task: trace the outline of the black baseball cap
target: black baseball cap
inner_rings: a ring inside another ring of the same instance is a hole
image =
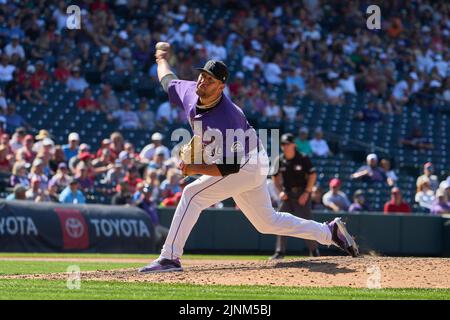
[[[208,60],[203,68],[196,68],[196,70],[204,71],[205,72],[209,74],[215,78],[225,83],[227,80],[229,75],[228,68],[224,62],[223,61],[213,60]]]
[[[294,139],[295,139],[294,135],[290,133],[285,133],[287,134],[283,134],[281,138],[281,144],[292,143],[294,143]]]

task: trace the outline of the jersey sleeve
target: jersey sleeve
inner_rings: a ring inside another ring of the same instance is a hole
[[[189,89],[192,88],[192,81],[188,81],[182,80],[174,79],[169,82],[168,87],[168,92],[169,102],[178,106],[182,108],[184,108],[183,102],[186,95]]]
[[[313,165],[309,157],[305,157],[304,160],[304,170],[309,174],[315,173],[316,172],[316,168]]]

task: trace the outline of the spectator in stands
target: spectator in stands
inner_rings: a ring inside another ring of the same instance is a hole
[[[22,148],[24,143],[24,139],[26,135],[26,131],[25,128],[21,127],[17,127],[19,128],[16,128],[15,132],[9,142],[9,146],[10,146],[12,152],[15,153],[21,148]]]
[[[140,125],[140,121],[136,112],[132,111],[130,102],[126,101],[123,106],[123,109],[120,109],[115,111],[109,115],[108,116],[108,120],[111,121],[115,119],[119,120],[119,129],[125,130],[132,129],[130,130],[138,129]]]
[[[91,160],[94,156],[90,153],[90,148],[88,144],[82,143],[79,147],[77,156],[71,158],[68,162],[69,168],[72,173],[75,174],[76,168],[79,162],[86,162]]]
[[[149,109],[149,106],[146,98],[144,97],[140,99],[139,106],[139,110],[137,111],[137,115],[139,119],[140,123],[139,129],[145,129],[143,130],[153,131],[153,130],[155,126],[155,116],[154,112]]]
[[[167,173],[168,168],[166,164],[165,163],[165,154],[163,150],[164,149],[157,149],[153,157],[153,160],[149,162],[147,169],[155,169],[157,172],[158,178],[161,182],[162,181],[164,180]]]
[[[300,112],[299,108],[295,106],[294,100],[292,95],[288,95],[286,99],[286,103],[282,106],[283,120],[284,122],[297,123],[301,122],[303,120],[303,116]]]
[[[323,132],[321,127],[317,127],[315,130],[314,134],[314,138],[310,140],[310,143],[313,155],[321,157],[327,157],[331,155],[332,154],[330,150],[327,142],[323,138]]]
[[[49,162],[49,165],[52,172],[56,172],[60,163],[64,163],[67,164],[67,163],[64,152],[62,149],[63,148],[59,145],[56,145],[53,151],[53,153]]]
[[[324,194],[322,199],[324,205],[330,209],[335,212],[344,211],[348,210],[348,209],[351,204],[348,198],[344,192],[340,191],[341,181],[336,178],[331,179],[329,184],[330,190]]]
[[[108,151],[109,159],[110,163],[114,158],[111,155],[109,148],[111,144],[111,140],[108,138],[104,138],[106,139],[102,139],[101,145],[99,149],[97,150],[96,154],[96,158],[100,158],[102,156],[103,152],[106,149]]]
[[[6,83],[13,81],[13,74],[16,69],[16,67],[8,62],[10,62],[10,60],[8,56],[9,55],[3,54],[1,58],[0,65],[0,86],[2,87],[6,85]]]
[[[276,103],[276,99],[272,98],[271,98],[269,102],[264,109],[263,112],[264,117],[269,121],[278,122],[282,119],[282,110],[278,104]]]
[[[38,134],[38,135],[34,136],[36,141],[33,146],[33,151],[38,152],[40,151],[43,145],[43,144],[45,140],[48,146],[50,144],[52,148],[51,149],[53,148],[54,144],[53,140],[50,139],[50,133],[47,131],[49,130],[41,129]]]
[[[43,88],[47,86],[50,79],[49,75],[45,69],[44,61],[40,60],[39,59],[36,63],[35,67],[35,71],[31,76],[30,78],[31,86],[34,90],[38,90]]]
[[[333,106],[340,106],[343,104],[344,100],[344,93],[341,87],[338,86],[338,80],[336,79],[332,79],[334,80],[331,80],[329,85],[325,88],[325,93],[327,100],[328,104],[332,105]]]
[[[119,110],[120,106],[119,101],[111,87],[111,85],[107,84],[103,84],[102,87],[102,92],[99,97],[98,100],[99,103],[102,111],[106,113],[111,113],[115,111]]]
[[[53,185],[49,183],[48,188],[46,194],[48,197],[47,201],[58,203],[59,203],[59,195],[58,190],[56,185]]]
[[[124,139],[121,133],[119,132],[114,132],[110,135],[110,139],[111,143],[109,147],[109,149],[111,153],[111,159],[114,160],[116,159],[121,151],[123,151],[124,143]]]
[[[32,65],[28,65],[27,69],[27,73],[21,84],[19,86],[19,93],[22,100],[26,100],[32,104],[48,104],[48,101],[45,100],[39,90],[39,88],[37,85],[33,85],[33,80],[36,70],[36,68]],[[34,83],[38,83],[36,80]]]
[[[132,203],[132,194],[131,194],[129,189],[129,185],[127,182],[121,181],[117,186],[116,191],[117,189],[117,193],[112,197],[111,202],[112,205],[131,205]]]
[[[25,196],[26,196],[26,200],[30,200],[36,202],[41,202],[48,201],[48,197],[45,192],[47,185],[45,187],[41,185],[41,181],[39,177],[38,176],[34,176],[31,180],[30,188],[26,191]]]
[[[86,199],[82,191],[79,190],[80,186],[79,182],[77,179],[73,179],[70,183],[61,193],[59,197],[59,202],[69,204],[84,204],[86,203]]]
[[[7,200],[27,200],[26,196],[26,192],[28,187],[23,186],[19,184],[18,184],[14,187],[13,192],[13,193],[7,196],[6,199]]]
[[[392,187],[395,186],[398,180],[398,176],[396,175],[395,171],[391,169],[391,162],[387,159],[382,159],[380,162],[380,167],[386,177],[386,181],[388,185],[388,186]]]
[[[83,97],[77,102],[77,106],[79,110],[84,110],[90,112],[100,110],[100,105],[92,96],[92,90],[88,87],[84,89]]]
[[[391,191],[391,200],[385,203],[384,208],[384,214],[398,213],[409,214],[411,213],[411,208],[408,203],[404,202],[402,197],[402,193],[398,187],[394,187]]]
[[[307,127],[300,127],[298,135],[295,139],[295,143],[298,151],[310,157],[312,156],[312,150],[309,139],[308,138],[309,131]]]
[[[70,184],[70,183],[73,179],[69,174],[68,168],[66,164],[62,162],[58,164],[58,169],[55,175],[50,179],[49,184],[49,185],[54,186],[56,186],[56,191],[60,192]]]
[[[144,181],[140,178],[138,169],[134,166],[133,166],[127,169],[124,179],[123,177],[123,182],[124,182],[128,185],[128,189],[131,194],[135,193],[137,184],[141,183]],[[121,184],[119,185],[117,189],[119,192]]]
[[[167,171],[167,176],[165,180],[161,182],[160,188],[161,192],[161,196],[163,199],[169,197],[171,197],[182,190],[179,184],[179,183],[182,177],[180,174],[179,170],[175,168],[172,168]]]
[[[305,80],[302,76],[302,73],[300,68],[290,68],[288,72],[288,74],[285,79],[285,81],[288,91],[293,92],[297,92],[300,96],[304,95],[306,88]]]
[[[97,73],[103,74],[108,70],[112,69],[112,63],[110,59],[110,55],[111,49],[107,46],[102,46],[100,49],[100,57],[99,57],[93,61],[94,69]]]
[[[311,196],[312,202],[312,209],[315,210],[320,210],[324,211],[327,210],[327,209],[323,203],[322,199],[323,197],[323,192],[321,188],[317,186],[314,186],[312,192]]]
[[[441,181],[441,183],[439,185],[439,189],[444,191],[449,198],[450,201],[450,176],[448,176],[445,180]]]
[[[4,93],[1,87],[0,88],[0,115],[4,115],[6,113],[7,109],[7,101],[5,97]]]
[[[89,86],[85,78],[80,75],[80,68],[75,66],[72,70],[71,74],[67,80],[66,84],[68,90],[76,92],[82,92]]]
[[[347,93],[352,95],[356,95],[357,94],[355,82],[355,77],[354,75],[350,75],[348,71],[345,70],[341,72],[340,78],[338,82],[339,87],[341,88],[344,94]]]
[[[23,47],[20,43],[19,35],[14,33],[11,37],[11,43],[5,46],[4,51],[6,55],[10,58],[15,54],[17,54],[22,61],[25,57],[25,52]]]
[[[160,192],[160,181],[158,178],[158,174],[157,170],[153,169],[147,169],[145,172],[144,180],[144,184],[149,185],[152,189],[152,196],[154,201],[158,203],[160,202],[160,197],[161,199]]]
[[[116,160],[113,166],[106,173],[105,177],[102,182],[109,185],[114,187],[119,184],[120,180],[121,182],[125,176],[125,172],[123,171],[121,162],[120,160]]]
[[[68,144],[63,145],[62,147],[63,153],[64,151],[65,159],[68,161],[73,157],[77,156],[79,148],[80,139],[79,134],[75,132],[71,132],[68,136]]]
[[[394,87],[392,93],[393,98],[397,101],[396,102],[402,105],[406,104],[409,100],[410,96],[414,93],[414,83],[417,79],[417,74],[413,73],[410,73],[407,78],[406,80],[402,80],[397,83]]]
[[[415,196],[415,202],[417,202],[421,208],[426,209],[428,213],[430,211],[434,201],[435,201],[435,194],[433,190],[431,189],[430,184],[430,180],[427,178],[422,178],[417,188],[417,192]]]
[[[242,66],[244,70],[253,71],[254,71],[256,66],[258,66],[261,68],[263,67],[263,63],[259,57],[258,57],[253,49],[254,48],[250,48],[245,55],[242,60]]]
[[[127,151],[123,150],[124,151],[120,152],[119,156],[117,159],[120,161],[123,168],[126,171],[135,165],[135,161]]]
[[[160,123],[161,125],[178,123],[177,122],[179,118],[180,117],[178,107],[174,104],[167,101],[167,102],[162,103],[158,108],[156,116],[156,121]]]
[[[39,184],[42,189],[46,190],[48,186],[48,178],[45,174],[44,169],[44,162],[41,158],[37,158],[33,161],[28,178],[32,182],[33,178],[37,178],[39,180]]]
[[[245,77],[244,73],[242,71],[238,71],[235,75],[234,79],[228,84],[231,96],[235,97],[236,98],[244,94],[244,88],[245,82],[244,84]]]
[[[12,163],[10,157],[8,157],[8,148],[6,145],[0,144],[0,173],[10,174],[12,167]]]
[[[350,206],[349,208],[349,212],[355,213],[356,212],[370,211],[369,207],[366,205],[365,200],[364,191],[360,189],[359,189],[357,190],[356,190],[353,196],[353,202]]]
[[[102,148],[99,150],[100,154],[97,152],[96,158],[92,160],[92,166],[96,169],[107,167],[111,164],[110,152],[108,148]]]
[[[448,198],[444,190],[439,189],[436,193],[436,199],[432,205],[430,211],[431,214],[433,215],[446,214],[450,214],[450,203]]]
[[[383,182],[387,181],[386,176],[383,171],[378,165],[378,158],[376,154],[373,153],[366,156],[366,164],[358,169],[357,172],[353,173],[351,176],[352,179],[360,179],[366,182]]]
[[[30,129],[31,127],[25,120],[22,116],[16,113],[16,108],[15,104],[11,103],[10,102],[7,108],[7,112],[5,116],[6,120],[6,125],[8,129],[8,131],[14,131],[16,128],[23,127]]]
[[[382,116],[381,112],[377,109],[377,106],[375,101],[369,101],[367,105],[363,110],[356,113],[355,118],[356,119],[370,124],[371,123],[376,123],[382,121]]]
[[[421,128],[417,126],[415,126],[412,130],[411,134],[406,137],[405,138],[400,140],[400,143],[405,146],[409,148],[422,150],[429,149],[433,149],[434,147],[432,143],[425,137],[423,135]]]
[[[128,153],[129,157],[133,160],[133,164],[136,164],[140,162],[139,152],[138,154],[137,152],[136,154],[134,145],[130,142],[126,142],[124,145],[124,151]]]
[[[145,146],[141,151],[139,156],[142,162],[147,163],[151,162],[154,156],[156,149],[161,150],[164,154],[164,159],[166,160],[170,158],[170,152],[168,148],[162,144],[163,136],[160,132],[156,132],[152,134],[151,139],[151,143]]]
[[[32,135],[26,135],[24,138],[24,146],[17,150],[16,155],[16,161],[23,161],[30,164],[32,163],[36,156],[36,152],[32,151],[34,140],[34,139]]]
[[[16,161],[13,166],[12,170],[12,174],[10,178],[10,184],[13,188],[17,185],[21,185],[27,188],[30,186],[30,181],[28,177],[27,168],[26,163],[21,161]]]
[[[276,54],[272,61],[268,60],[265,64],[264,62],[263,70],[264,76],[266,80],[269,84],[279,85],[284,81],[283,72],[281,68],[282,62],[282,58],[280,54]]]
[[[187,185],[195,180],[195,178],[190,177],[186,177],[182,179],[181,179],[179,184],[181,189],[181,190],[171,197],[168,197],[163,200],[160,205],[162,207],[176,207],[181,199],[182,193],[184,189]],[[220,202],[213,206],[214,207],[219,208],[223,207],[223,204],[224,203]]]
[[[94,173],[89,170],[89,166],[87,165],[85,161],[80,161],[77,165],[76,167],[74,179],[78,181],[80,188],[80,189],[85,191],[93,188],[94,186]]]
[[[114,67],[115,72],[118,74],[122,74],[129,73],[133,72],[134,67],[131,58],[132,58],[132,54],[130,49],[126,47],[125,47],[121,49],[120,48],[118,56],[115,57],[113,61]]]
[[[57,81],[66,84],[66,83],[70,76],[70,69],[68,68],[67,59],[64,57],[60,57],[62,58],[59,58],[57,63],[57,67],[56,67],[53,75],[56,80]]]
[[[435,192],[439,187],[439,182],[438,178],[434,173],[434,167],[432,163],[428,162],[424,164],[423,171],[423,175],[419,176],[416,181],[416,184],[417,188],[425,181],[428,183],[432,191]]]
[[[48,177],[50,177],[53,173],[50,168],[49,164],[52,155],[50,151],[46,151],[42,150],[37,154],[35,161],[37,159],[41,159],[43,163],[43,170],[44,174]]]

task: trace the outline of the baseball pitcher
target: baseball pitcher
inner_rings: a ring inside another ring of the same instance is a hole
[[[180,259],[186,241],[202,210],[231,196],[240,209],[259,232],[314,240],[324,245],[334,245],[355,257],[359,254],[357,245],[339,217],[326,224],[300,218],[285,212],[278,212],[273,209],[266,183],[268,156],[260,143],[250,143],[258,140],[255,130],[250,126],[242,110],[229,99],[223,92],[229,75],[227,67],[222,61],[209,60],[200,70],[197,81],[180,80],[171,70],[168,61],[171,48],[168,43],[161,42],[156,45],[156,58],[158,77],[163,88],[168,94],[170,101],[183,109],[192,128],[200,125],[203,132],[209,131],[220,132],[223,138],[223,145],[216,149],[215,162],[181,161],[180,168],[185,175],[201,174],[200,178],[185,187],[173,218],[169,232],[159,258],[139,270],[143,273],[158,272],[182,271]],[[227,141],[227,129],[246,131],[245,141]]]

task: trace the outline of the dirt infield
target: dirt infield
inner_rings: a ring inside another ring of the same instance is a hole
[[[81,280],[143,282],[174,283],[184,283],[208,285],[212,284],[221,285],[266,285],[316,287],[330,287],[337,286],[361,288],[379,285],[383,288],[450,288],[450,259],[440,258],[416,258],[364,256],[356,259],[348,257],[327,257],[286,260],[277,262],[248,260],[187,260],[183,261],[184,272],[149,274],[138,274],[135,269],[103,270],[81,272]],[[65,273],[1,276],[0,278],[63,279],[67,278]],[[67,261],[105,261],[105,259],[57,259]],[[140,259],[129,259],[139,264]]]

